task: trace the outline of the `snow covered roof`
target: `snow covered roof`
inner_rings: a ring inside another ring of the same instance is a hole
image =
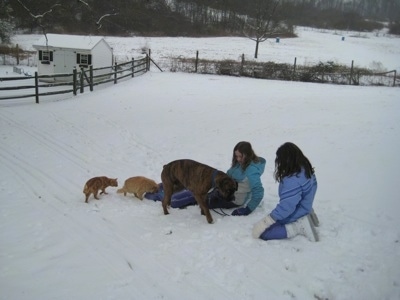
[[[46,46],[46,40],[45,36],[44,36],[32,45],[34,48],[47,46],[51,47],[64,48],[74,49],[91,50],[104,38],[99,36],[86,36],[74,35],[52,34],[47,34],[48,41]]]

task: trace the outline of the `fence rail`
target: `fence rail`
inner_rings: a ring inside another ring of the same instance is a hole
[[[150,67],[149,55],[146,56],[137,60],[133,59],[131,61],[100,68],[93,68],[91,65],[89,69],[80,68],[80,70],[74,69],[72,73],[55,74],[47,75],[39,75],[36,71],[34,76],[14,77],[4,77],[0,78],[0,82],[26,81],[30,82],[25,85],[17,85],[0,87],[0,92],[5,91],[17,91],[16,95],[10,93],[6,96],[0,96],[0,100],[5,100],[20,99],[34,97],[37,104],[41,96],[45,96],[72,93],[75,97],[78,93],[84,93],[86,87],[89,87],[90,91],[94,91],[94,86],[111,82],[115,84],[124,78],[137,76],[146,73]],[[111,72],[98,74],[95,72],[111,69]],[[17,93],[23,90],[29,90],[30,93]],[[17,68],[16,72],[20,74],[24,72]]]

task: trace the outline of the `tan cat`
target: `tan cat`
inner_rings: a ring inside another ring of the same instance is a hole
[[[88,199],[91,193],[92,194],[93,193],[95,199],[99,200],[98,195],[99,190],[101,190],[101,194],[106,194],[108,193],[104,190],[109,186],[116,187],[118,186],[117,178],[113,179],[103,176],[99,176],[101,177],[96,177],[89,179],[86,183],[84,187],[83,192],[86,196],[85,202],[88,203]]]
[[[128,193],[133,193],[135,197],[140,198],[138,199],[143,200],[143,196],[145,192],[156,193],[158,190],[158,186],[156,182],[155,181],[142,176],[135,176],[137,177],[132,177],[127,179],[124,184],[123,188],[117,190],[117,193],[124,193],[124,197]]]

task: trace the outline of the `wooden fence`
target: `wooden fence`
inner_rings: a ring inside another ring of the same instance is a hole
[[[150,60],[148,54],[140,59],[118,64],[116,63],[112,66],[97,68],[93,68],[91,65],[89,69],[80,68],[80,70],[74,69],[72,73],[44,75],[39,75],[36,71],[34,76],[14,77],[6,77],[0,78],[0,82],[10,82],[14,81],[25,82],[30,82],[24,86],[24,83],[18,85],[4,87],[0,87],[0,100],[6,100],[28,98],[34,97],[36,102],[39,103],[39,97],[44,96],[72,93],[75,97],[78,93],[83,93],[88,86],[90,91],[94,91],[94,86],[111,82],[115,84],[120,80],[127,77],[132,77],[146,73],[150,67]],[[20,93],[14,96],[15,91],[21,91],[24,90],[30,90],[26,94]],[[3,91],[7,91],[8,96],[2,96]],[[108,73],[104,72],[108,68],[112,71]],[[95,75],[100,72],[101,74]]]
[[[172,61],[170,70],[174,72],[190,72],[208,74],[215,74],[235,76],[251,77],[263,79],[270,79],[296,81],[308,82],[355,85],[396,86],[400,86],[400,81],[395,70],[379,73],[363,68],[358,68],[354,66],[354,61],[352,61],[350,66],[339,65],[333,62],[320,63],[313,65],[301,66],[297,64],[297,58],[294,59],[294,64],[267,62],[261,62],[250,60],[246,60],[243,53],[240,61],[233,60],[213,61],[215,60],[200,59],[197,50],[195,58],[177,58]]]

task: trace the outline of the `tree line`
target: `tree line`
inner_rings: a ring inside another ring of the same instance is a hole
[[[396,0],[242,0],[84,0],[65,1],[57,0],[3,0],[0,4],[0,38],[2,42],[7,42],[11,34],[17,30],[33,33],[47,32],[77,34],[95,34],[128,36],[132,35],[163,36],[212,36],[235,35],[239,36],[254,35],[257,30],[268,22],[269,38],[274,31],[282,36],[293,34],[293,26],[299,25],[330,29],[369,31],[382,28],[382,22],[387,22],[391,33],[400,34],[400,1]],[[272,13],[271,9],[276,3],[276,8]]]

